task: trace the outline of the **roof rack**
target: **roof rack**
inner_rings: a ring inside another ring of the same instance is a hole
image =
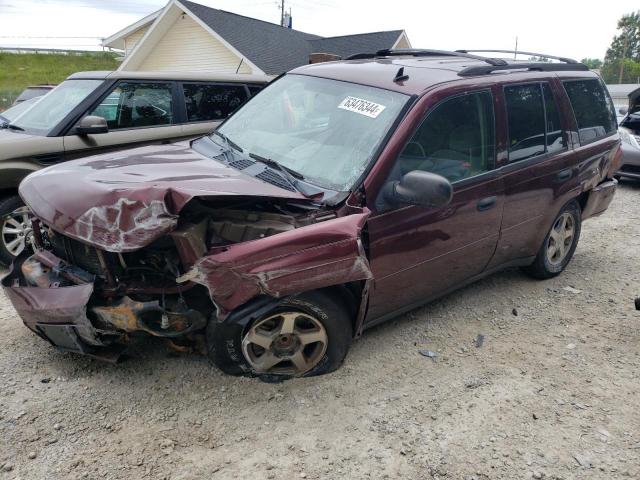
[[[413,56],[418,57],[441,56],[461,57],[485,62],[493,66],[509,65],[504,59],[485,57],[468,53],[465,51],[451,51],[427,49],[384,49],[378,51],[375,53],[361,53],[349,56],[346,60],[370,59],[372,58],[394,56]]]
[[[587,66],[581,63],[557,63],[535,62],[521,62],[498,66],[470,66],[465,68],[458,72],[458,75],[464,77],[471,76],[486,75],[498,71],[521,70],[538,71],[542,72],[563,71],[586,71],[590,70]]]
[[[346,58],[346,60],[368,59],[393,56],[412,56],[417,57],[446,56],[466,58],[484,62],[489,65],[477,65],[464,68],[458,72],[458,76],[467,76],[486,75],[496,71],[522,70],[539,71],[589,71],[587,66],[570,58],[530,52],[506,50],[460,50],[452,51],[425,49],[386,49],[371,53],[364,53],[356,54]],[[557,60],[563,63],[539,62],[521,62],[509,63],[504,59],[487,57],[474,54],[475,52],[521,54]]]
[[[551,59],[558,60],[565,63],[572,64],[576,64],[580,63],[573,59],[565,57],[560,57],[546,54],[531,52],[511,50],[482,50],[478,49],[470,50],[465,49],[463,50],[456,50],[456,52],[463,53],[475,53],[480,52],[493,53],[497,53],[520,54],[533,56],[546,58]]]

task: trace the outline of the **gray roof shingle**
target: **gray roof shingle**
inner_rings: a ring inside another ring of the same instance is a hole
[[[276,75],[308,63],[310,53],[333,53],[344,57],[354,53],[371,52],[386,48],[391,48],[403,30],[360,34],[326,38],[282,27],[279,25],[217,9],[208,7],[186,0],[179,0],[184,6],[267,74]]]

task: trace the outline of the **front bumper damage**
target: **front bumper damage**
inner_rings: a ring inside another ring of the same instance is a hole
[[[114,337],[107,332],[102,332],[94,327],[87,316],[87,305],[94,289],[93,282],[51,288],[47,286],[25,286],[25,272],[30,273],[28,269],[36,264],[32,262],[18,260],[13,264],[8,274],[3,277],[1,282],[5,293],[22,319],[26,327],[61,350],[95,356],[108,361],[116,361],[124,347],[116,346],[112,341]],[[64,282],[64,278],[52,272],[43,264],[41,274],[54,281]]]
[[[361,295],[353,310],[357,313],[354,326],[356,336],[361,332],[372,275],[360,235],[369,212],[360,212],[259,239],[210,249],[206,254],[194,247],[198,229],[189,228],[171,233],[182,261],[182,273],[172,285],[158,286],[150,282],[145,285],[123,282],[111,273],[103,252],[96,255],[103,267],[100,275],[90,273],[47,250],[39,249],[35,254],[18,258],[1,282],[3,289],[27,327],[42,338],[61,350],[84,354],[112,362],[117,361],[134,334],[145,334],[165,338],[175,349],[205,352],[203,333],[208,321],[242,321],[233,312],[247,313],[246,309],[251,301],[259,297],[276,300],[307,291],[355,283],[361,285]],[[206,300],[213,310],[202,309],[202,302]]]
[[[162,308],[159,301],[135,301],[127,296],[101,304],[92,304],[91,300],[94,293],[94,276],[70,265],[48,252],[42,251],[27,258],[19,258],[12,266],[8,274],[2,278],[1,283],[5,293],[22,319],[25,326],[60,350],[86,355],[110,362],[116,362],[127,347],[130,334],[141,332],[169,339],[180,337],[201,329],[207,324],[203,314],[190,309],[179,312],[169,312]],[[153,316],[162,318],[163,329],[154,329],[148,320]]]

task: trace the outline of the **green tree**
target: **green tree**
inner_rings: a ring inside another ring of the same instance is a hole
[[[618,22],[617,29],[619,33],[614,37],[610,47],[607,51],[601,73],[604,79],[608,83],[635,83],[638,79],[637,72],[640,65],[640,10],[623,16]]]
[[[585,64],[588,68],[593,69],[598,69],[602,68],[603,64],[603,61],[599,59],[595,58],[582,58],[581,63]]]

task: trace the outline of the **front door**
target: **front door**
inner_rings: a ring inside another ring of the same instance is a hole
[[[446,207],[435,209],[418,206],[394,205],[382,193],[368,222],[368,230],[371,265],[375,280],[370,296],[368,322],[373,322],[389,314],[426,301],[447,291],[483,272],[494,252],[498,240],[504,199],[502,181],[495,170],[495,131],[492,93],[487,89],[451,97],[442,101],[430,110],[397,159],[389,179],[393,181],[412,170],[424,170],[444,176],[452,182],[454,189],[453,201]]]
[[[175,117],[174,82],[134,81],[125,80],[117,83],[111,92],[106,95],[95,108],[86,114],[106,118],[109,129],[108,133],[88,135],[76,135],[73,128],[64,138],[65,158],[68,160],[89,155],[148,144],[168,143],[183,136],[182,129]]]

